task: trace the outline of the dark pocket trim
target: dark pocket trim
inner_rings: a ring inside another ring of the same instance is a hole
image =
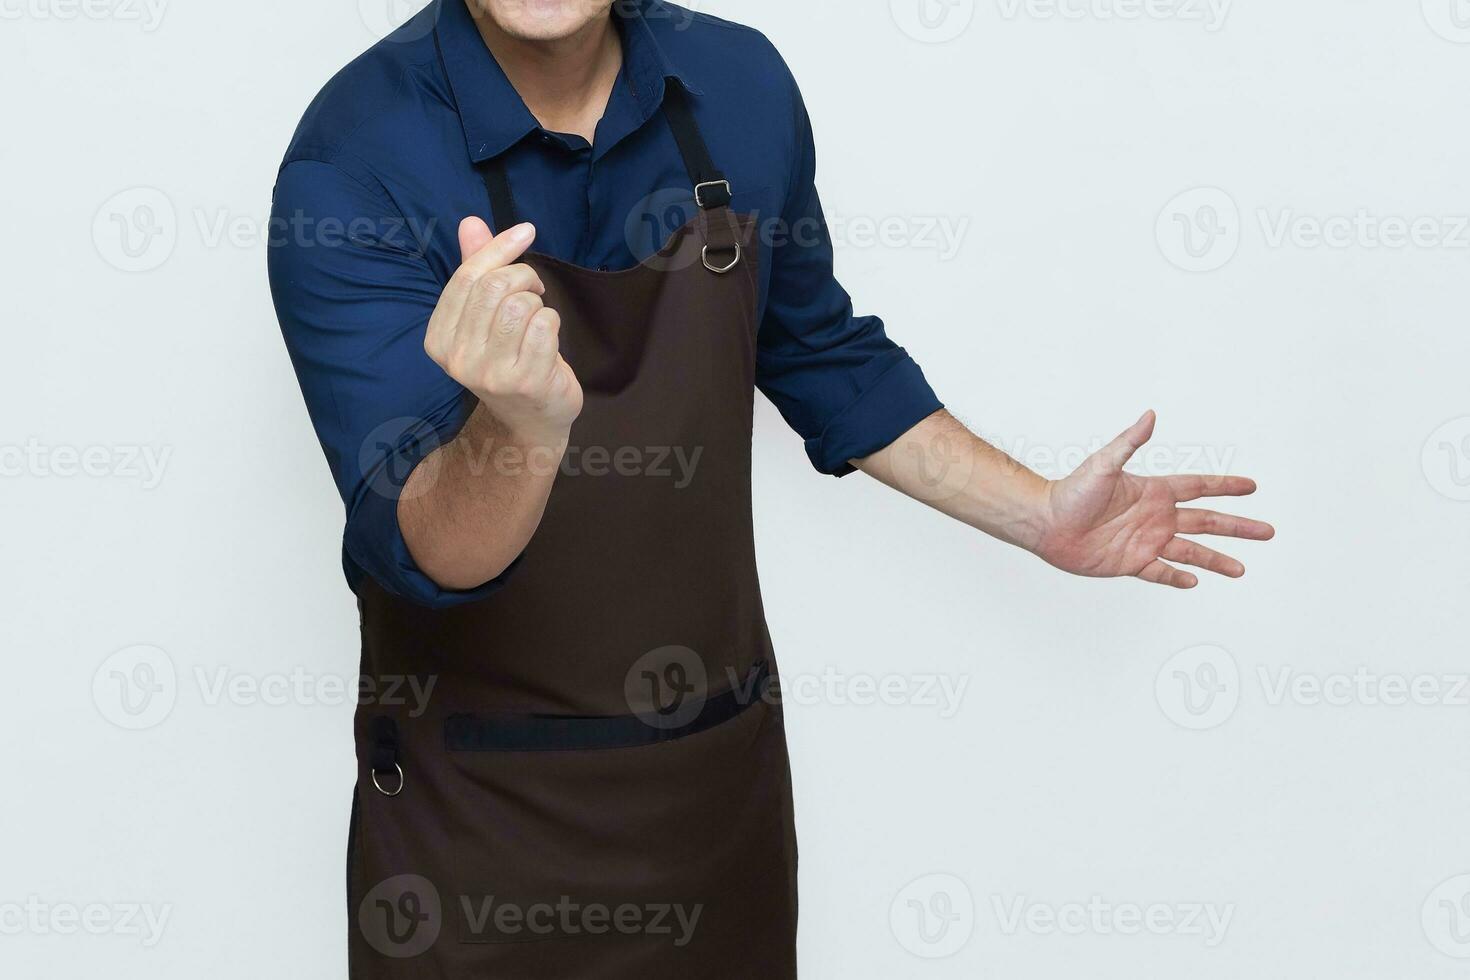
[[[626,748],[658,744],[693,735],[729,721],[763,699],[771,679],[767,662],[763,659],[752,666],[745,683],[709,698],[692,720],[676,726],[664,725],[661,718],[637,714],[607,716],[455,714],[446,719],[444,726],[445,750],[453,752],[556,751]]]

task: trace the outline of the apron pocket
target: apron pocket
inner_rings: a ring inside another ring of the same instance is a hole
[[[763,697],[771,676],[764,662],[752,666],[747,684],[708,699],[694,719],[664,729],[637,715],[598,718],[457,715],[445,720],[445,744],[455,773],[450,832],[454,857],[445,910],[449,933],[462,949],[509,950],[525,943],[550,943],[578,959],[587,939],[613,943],[627,955],[682,959],[700,949],[734,956],[763,925],[777,934],[790,924],[795,855],[790,823],[789,778],[780,708]]]
[[[768,662],[761,660],[751,667],[745,683],[710,697],[697,707],[684,703],[639,713],[616,716],[521,715],[452,714],[444,723],[444,748],[450,752],[581,751],[586,750],[632,748],[672,741],[694,735],[731,720],[765,696],[770,679]]]

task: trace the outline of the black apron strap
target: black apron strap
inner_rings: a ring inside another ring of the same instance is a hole
[[[694,187],[696,203],[705,210],[726,206],[731,202],[731,189],[728,179],[714,164],[703,136],[697,125],[684,88],[677,83],[667,82],[662,107]]]
[[[712,272],[723,274],[735,269],[742,257],[741,236],[738,221],[729,207],[733,197],[730,182],[715,165],[693,114],[686,91],[682,85],[671,80],[666,82],[662,108],[692,182],[695,201],[701,213],[705,243],[701,252],[702,264]]]
[[[692,183],[695,202],[704,214],[703,223],[707,242],[702,257],[706,267],[717,273],[729,272],[741,258],[738,224],[727,209],[733,198],[729,181],[715,165],[689,104],[687,92],[678,82],[667,81],[662,108]],[[517,211],[505,167],[504,153],[476,164],[488,193],[495,234],[499,234],[518,223]]]
[[[489,196],[494,234],[499,234],[518,224],[514,202],[505,168],[504,155],[501,154],[477,164]]]

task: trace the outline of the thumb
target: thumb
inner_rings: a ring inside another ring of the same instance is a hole
[[[458,236],[462,262],[492,242],[494,237],[487,223],[476,215],[464,218],[458,227]]]
[[[1113,440],[1097,454],[1097,465],[1102,473],[1119,473],[1138,449],[1149,441],[1153,433],[1156,419],[1155,413],[1150,409],[1133,425]]]

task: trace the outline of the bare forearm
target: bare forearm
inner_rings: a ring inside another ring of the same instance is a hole
[[[852,461],[858,468],[891,487],[973,527],[1002,540],[1034,551],[1041,535],[1048,481],[975,435],[943,409],[921,421],[888,446],[867,458]]]
[[[1263,541],[1275,535],[1268,523],[1202,509],[1177,506],[1207,496],[1243,496],[1255,491],[1254,481],[1242,477],[1186,475],[1147,478],[1125,472],[1124,465],[1152,435],[1156,417],[1150,411],[1065,478],[1052,483],[974,435],[946,412],[940,411],[920,422],[889,446],[853,464],[894,488],[984,532],[1029,550],[1051,565],[1073,574],[1096,577],[1134,576],[1152,583],[1183,589],[1194,588],[1198,577],[1169,562],[1195,566],[1235,579],[1245,574],[1242,563],[1184,536],[1208,534]]]
[[[421,570],[444,589],[472,590],[502,573],[524,549],[539,525],[566,446],[565,434],[516,434],[499,424],[482,405],[478,407],[456,438],[427,457],[411,474],[398,504],[398,520],[409,551]]]

